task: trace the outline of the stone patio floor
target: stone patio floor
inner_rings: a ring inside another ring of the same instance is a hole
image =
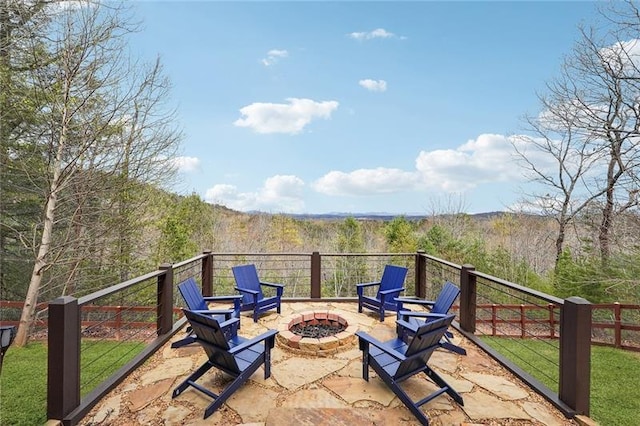
[[[212,401],[192,387],[173,400],[172,390],[207,359],[204,351],[196,344],[176,349],[167,344],[102,400],[82,421],[82,425],[260,425],[268,426],[319,425],[419,425],[418,421],[371,369],[370,382],[362,380],[362,361],[356,340],[342,351],[328,357],[314,357],[292,352],[277,343],[272,352],[271,377],[265,381],[262,366],[217,412],[203,420],[203,411]],[[459,406],[445,393],[421,407],[433,425],[576,425],[576,421],[567,419],[549,403],[467,340],[456,334],[453,341],[468,350],[465,357],[439,348],[428,362],[464,398],[464,407]],[[373,312],[357,314],[357,303],[282,303],[282,314],[265,313],[257,323],[243,313],[239,335],[253,337],[269,329],[276,329],[288,316],[305,311],[327,310],[343,316],[349,323],[383,341],[395,337],[395,313],[390,313],[382,324]],[[438,388],[423,375],[406,380],[403,387],[415,401]],[[197,382],[217,393],[230,380],[222,373],[213,368]],[[171,341],[182,339],[184,332],[178,332]]]

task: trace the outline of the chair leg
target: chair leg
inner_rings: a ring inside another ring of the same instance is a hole
[[[208,418],[211,415],[237,390],[241,387],[258,368],[263,363],[256,360],[251,366],[246,369],[235,378],[232,383],[229,384],[205,410],[204,415],[204,419]]]
[[[386,374],[381,371],[376,370],[381,378],[390,388],[394,393],[401,401],[411,412],[416,418],[423,426],[429,426],[429,421],[424,412],[420,408],[408,395],[392,377]]]
[[[201,366],[193,373],[179,385],[176,387],[172,394],[172,398],[174,398],[181,394],[185,390],[194,382],[198,379],[214,366],[207,361]]]
[[[184,338],[171,344],[171,348],[177,348],[188,345],[195,342],[196,338],[193,336],[188,336]]]
[[[446,389],[446,393],[454,399],[459,405],[464,406],[463,398],[443,379],[433,370],[427,366],[425,373],[428,377],[442,389]]]
[[[440,343],[440,344],[442,348],[453,352],[462,355],[467,355],[467,353],[465,349],[453,344],[453,343],[446,341],[445,341]]]

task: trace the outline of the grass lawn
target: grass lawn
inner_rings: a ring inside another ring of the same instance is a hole
[[[30,425],[44,424],[46,419],[47,365],[47,344],[40,342],[33,342],[22,348],[10,347],[5,356],[0,377],[0,425]],[[135,342],[83,341],[81,352],[83,371],[81,377],[81,395],[85,394],[135,356],[144,347],[144,343]]]
[[[640,376],[640,354],[608,347],[592,346],[591,353],[591,401],[590,410],[591,417],[602,425],[635,426],[639,425],[640,401],[640,387],[638,383]],[[558,374],[557,367],[549,364],[545,359],[553,359],[557,364],[558,356],[558,342],[541,341],[529,339],[514,339],[483,337],[486,342],[509,358],[519,366],[553,390],[557,392]]]

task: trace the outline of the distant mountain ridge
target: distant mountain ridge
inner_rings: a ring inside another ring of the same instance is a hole
[[[410,221],[417,221],[425,219],[432,215],[421,214],[397,214],[378,212],[352,213],[334,212],[318,214],[306,213],[297,214],[291,213],[284,213],[283,215],[301,220],[308,220],[312,219],[321,220],[342,220],[349,217],[360,220],[366,220],[389,221],[397,217],[403,217]],[[488,219],[508,213],[500,211],[495,211],[493,212],[488,212],[472,214],[468,215],[478,219]],[[253,213],[261,213],[259,212],[250,212]]]

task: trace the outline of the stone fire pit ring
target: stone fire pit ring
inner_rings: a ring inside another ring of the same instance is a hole
[[[329,356],[347,349],[352,349],[357,341],[355,334],[358,328],[354,320],[352,325],[347,320],[346,315],[338,311],[326,310],[315,310],[297,313],[285,318],[279,323],[278,328],[279,333],[276,336],[276,341],[279,347],[293,353],[312,356]],[[301,323],[305,323],[310,325],[325,324],[339,324],[346,327],[344,330],[334,335],[320,338],[303,337],[292,332],[291,328]]]

